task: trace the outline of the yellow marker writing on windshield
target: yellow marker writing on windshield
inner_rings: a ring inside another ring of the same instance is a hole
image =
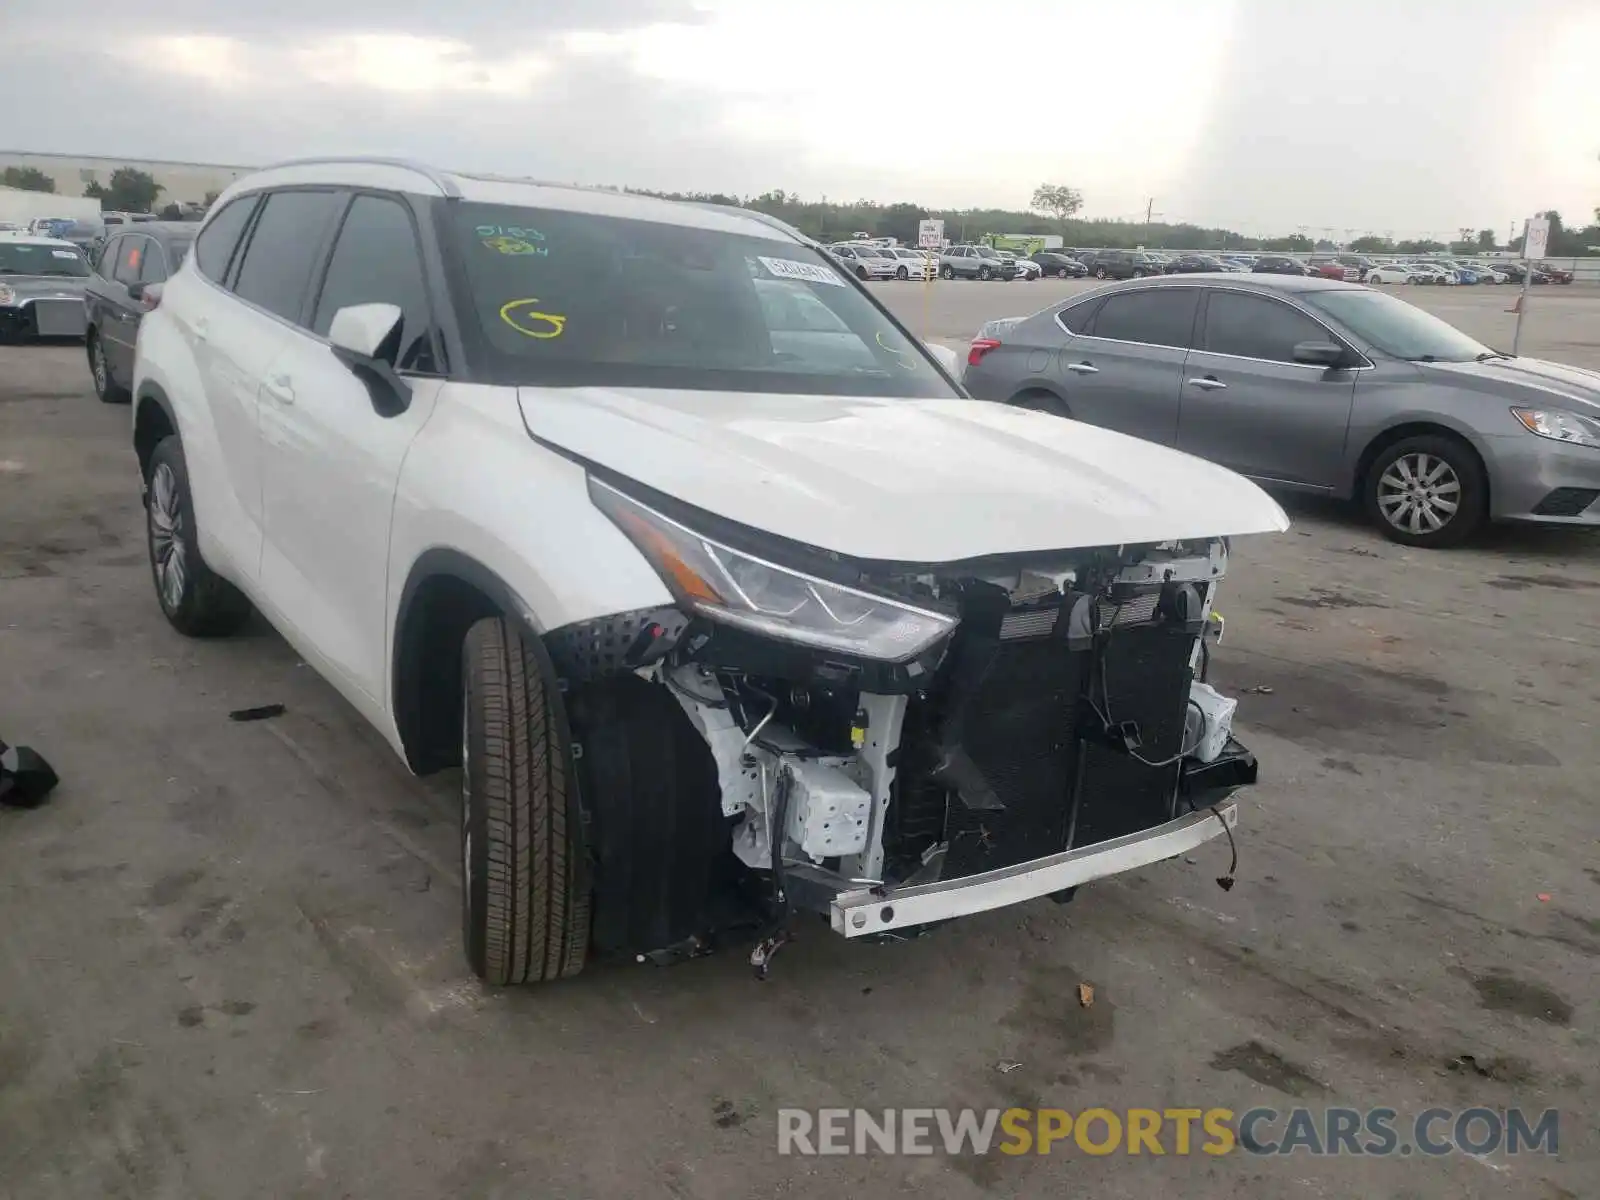
[[[530,310],[530,306],[540,303],[537,297],[509,301],[499,309],[501,319],[510,327],[527,337],[544,340],[559,338],[563,334],[567,316]],[[537,323],[545,328],[532,328],[522,322]]]
[[[893,355],[897,364],[904,369],[913,371],[917,369],[916,364],[908,360],[904,352],[891,346],[884,342],[882,332],[880,331],[874,335],[878,345]]]

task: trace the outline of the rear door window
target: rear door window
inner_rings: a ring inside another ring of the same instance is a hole
[[[1296,343],[1308,341],[1326,342],[1334,339],[1323,326],[1289,305],[1275,299],[1238,292],[1214,291],[1209,295],[1200,348],[1207,352],[1289,363],[1294,361],[1293,350]]]
[[[327,230],[338,206],[338,194],[330,190],[293,190],[270,193],[256,222],[235,277],[234,290],[239,297],[285,320],[299,324],[311,281],[312,272],[322,250]]]
[[[1190,342],[1197,303],[1198,289],[1183,287],[1179,288],[1149,288],[1117,293],[1107,297],[1094,319],[1092,337],[1187,349]]]
[[[139,282],[141,267],[144,255],[145,238],[130,235],[121,238],[113,275],[116,281],[126,286],[131,286]]]
[[[168,277],[165,249],[152,239],[144,238],[143,242],[139,281],[145,284],[164,283]]]

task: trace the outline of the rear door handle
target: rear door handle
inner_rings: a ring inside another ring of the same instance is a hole
[[[1201,378],[1193,378],[1186,380],[1188,384],[1206,391],[1225,389],[1228,384],[1209,376]]]
[[[292,379],[289,375],[280,373],[269,376],[263,386],[265,391],[276,400],[285,405],[293,405],[295,401],[295,394],[292,384]]]
[[[1066,369],[1081,375],[1088,375],[1097,373],[1099,369],[1086,362],[1070,363],[1066,364]]]

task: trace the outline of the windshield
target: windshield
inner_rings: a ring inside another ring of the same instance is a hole
[[[87,262],[79,251],[69,246],[0,241],[0,275],[53,276],[84,277],[90,274]]]
[[[922,347],[901,330],[827,255],[778,234],[748,233],[565,211],[459,202],[446,208],[451,237],[465,268],[466,305],[474,312],[492,382],[549,386],[655,387],[693,390],[953,398],[956,393]]]
[[[1466,362],[1497,353],[1446,322],[1410,304],[1382,292],[1361,289],[1303,293],[1299,298],[1310,307],[1318,309],[1342,324],[1359,339],[1390,355],[1412,361]]]

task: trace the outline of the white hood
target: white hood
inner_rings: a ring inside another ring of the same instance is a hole
[[[1069,420],[984,402],[600,388],[553,389],[524,387],[518,393],[524,420],[532,435],[689,504],[775,535],[857,558],[932,563],[996,554],[1276,531],[1289,527],[1283,510],[1253,483],[1225,469],[1159,445]]]

